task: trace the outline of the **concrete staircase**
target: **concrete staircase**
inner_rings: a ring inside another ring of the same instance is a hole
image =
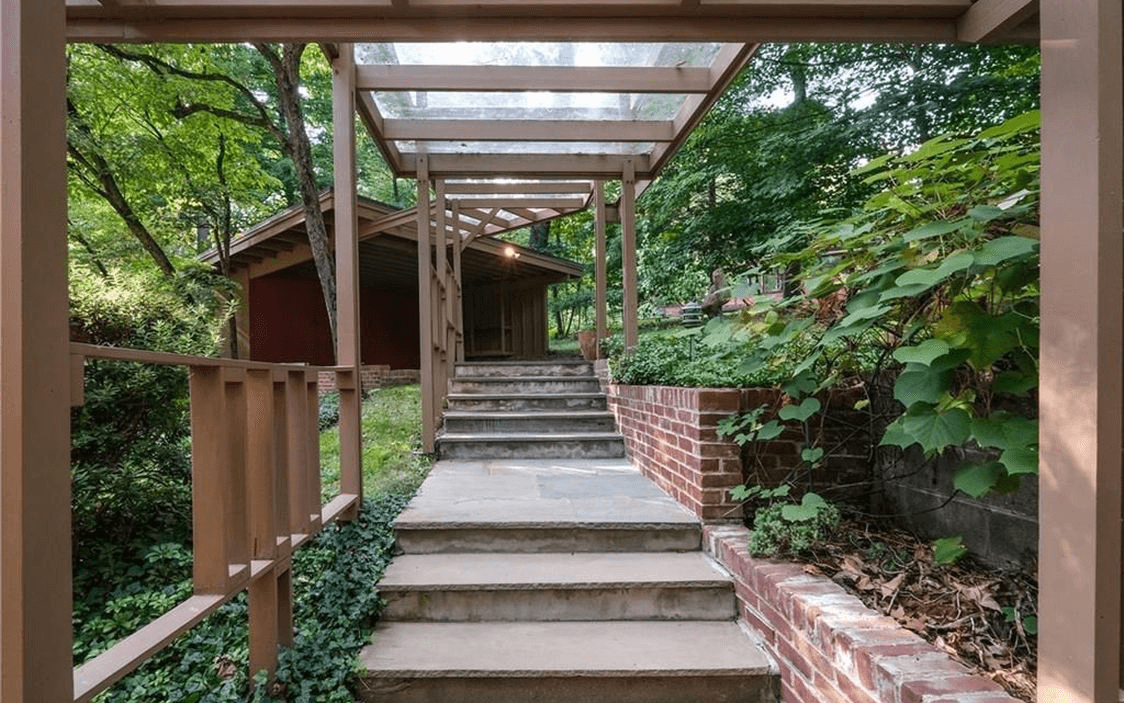
[[[624,441],[616,431],[613,416],[607,409],[605,398],[591,363],[583,361],[481,362],[457,363],[451,382],[443,430],[437,439],[438,456],[443,459],[557,458],[619,458],[625,456]]]
[[[780,677],[755,640],[737,621],[732,578],[700,551],[701,525],[623,459],[503,460],[484,461],[440,461],[396,524],[400,554],[393,560],[378,587],[388,606],[360,660],[367,673],[361,680],[361,700],[373,703],[684,703],[777,703]]]

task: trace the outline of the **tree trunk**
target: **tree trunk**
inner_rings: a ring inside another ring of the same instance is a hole
[[[334,356],[337,348],[336,282],[334,256],[329,243],[312,161],[311,149],[301,105],[300,86],[300,61],[306,44],[283,44],[280,57],[272,47],[262,44],[255,44],[256,49],[263,54],[273,67],[278,89],[280,111],[286,127],[286,149],[296,169],[310,247],[320,283],[328,318]]]

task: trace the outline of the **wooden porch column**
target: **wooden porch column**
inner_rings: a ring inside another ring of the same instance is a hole
[[[234,329],[238,359],[252,359],[251,347],[250,304],[249,294],[250,281],[249,268],[243,267],[233,272],[233,277],[241,289],[238,294],[238,307],[234,315],[235,324]]]
[[[0,698],[6,703],[35,703],[73,700],[69,436],[70,381],[68,335],[65,142],[65,21],[63,0],[1,0],[0,7],[0,268],[0,593]]]
[[[1040,530],[1039,673],[1037,699],[1042,703],[1100,703],[1118,700],[1121,678],[1121,464],[1124,381],[1122,377],[1124,230],[1124,159],[1122,13],[1120,0],[1042,0],[1042,287],[1040,391]]]
[[[340,402],[339,422],[340,442],[340,493],[362,495],[361,377],[360,298],[355,140],[355,69],[353,44],[340,44],[339,55],[333,63],[333,150],[334,184],[334,232],[337,287],[337,365],[349,367],[353,377],[351,384],[338,383]],[[344,518],[354,517],[353,512]]]
[[[433,401],[435,424],[446,393],[451,362],[448,334],[448,300],[451,293],[448,271],[447,246],[445,181],[439,178],[435,182],[435,261],[434,268],[438,286],[434,314],[434,343],[437,359]]]
[[[634,165],[631,160],[626,160],[622,180],[622,194],[620,202],[620,213],[623,280],[623,300],[622,311],[624,331],[624,341],[626,350],[632,347],[638,342],[638,317],[637,264],[635,221],[635,176]]]
[[[430,209],[428,159],[424,154],[417,157],[417,197],[416,201],[417,215],[418,279],[420,378],[422,400],[423,448],[426,453],[433,453],[435,445],[435,427],[434,382],[432,304],[432,271],[430,249]]]
[[[601,358],[601,346],[600,342],[608,336],[607,317],[607,273],[606,220],[607,216],[604,193],[604,183],[599,180],[594,182],[595,228],[595,308],[596,350],[597,358]]]
[[[465,361],[464,345],[462,262],[462,245],[460,207],[458,203],[454,201],[452,205],[453,255],[453,265],[455,289],[454,315],[455,319],[456,349],[456,361],[461,362]]]

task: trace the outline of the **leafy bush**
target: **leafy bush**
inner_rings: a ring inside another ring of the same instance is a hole
[[[186,543],[190,532],[190,442],[187,370],[180,367],[93,360],[86,362],[85,403],[72,411],[72,487],[76,601],[85,597],[82,587],[109,592],[115,587],[114,576],[144,564],[150,547],[163,542]],[[202,293],[202,274],[193,270],[174,280],[116,269],[103,277],[78,269],[72,272],[70,288],[71,330],[75,340],[96,344],[211,356],[216,351],[224,309],[215,297]]]
[[[772,386],[787,375],[784,366],[756,369],[748,373],[741,370],[741,359],[745,356],[746,341],[710,343],[700,330],[684,330],[644,336],[632,349],[625,352],[618,336],[605,341],[614,382],[636,385],[661,385],[691,387],[743,387]]]
[[[356,672],[356,653],[369,639],[375,618],[384,604],[374,586],[392,555],[394,538],[392,522],[409,499],[404,495],[390,495],[365,502],[356,521],[327,527],[314,541],[293,555],[294,623],[297,630],[293,648],[282,651],[275,687],[260,687],[249,695],[246,595],[241,594],[97,699],[99,703],[229,703],[280,701],[291,703],[350,703],[355,698],[348,688]],[[162,608],[191,592],[189,577],[159,590],[150,587],[170,575],[168,561],[178,565],[181,556],[163,548],[134,573],[137,588],[124,588],[111,600],[112,610],[85,621],[76,617],[76,657],[78,661],[101,650],[126,633],[135,615],[124,611],[127,607]]]
[[[840,519],[839,509],[816,494],[806,492],[800,504],[780,503],[758,509],[754,515],[753,526],[749,541],[749,550],[752,554],[773,556],[806,551],[827,535],[828,531],[838,526]]]
[[[338,391],[329,391],[321,395],[319,399],[319,430],[322,432],[338,424],[339,420],[339,413],[340,399]]]

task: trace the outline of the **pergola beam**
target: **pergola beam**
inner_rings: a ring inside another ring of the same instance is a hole
[[[464,41],[528,41],[527,22],[535,22],[534,37],[536,41],[651,42],[667,41],[676,42],[714,41],[723,42],[958,42],[957,15],[929,17],[899,17],[883,14],[806,17],[745,16],[736,12],[688,17],[672,15],[570,16],[552,17],[544,13],[416,17],[285,17],[279,12],[272,17],[152,18],[123,19],[102,13],[89,16],[73,13],[67,24],[68,41],[78,43],[227,42],[252,41],[275,42],[329,41],[340,42],[397,41],[430,41],[451,36]],[[955,4],[962,12],[969,7],[966,1]]]
[[[958,19],[958,39],[965,42],[980,42],[994,40],[1010,30],[1017,28],[1039,11],[1039,0],[978,0]]]
[[[593,183],[589,181],[536,181],[523,183],[491,182],[472,183],[464,182],[446,182],[446,192],[451,195],[458,194],[484,196],[507,194],[581,194],[587,198],[593,189]]]
[[[584,120],[452,120],[430,119],[383,119],[382,136],[388,140],[457,141],[541,141],[574,142],[600,141],[615,142],[668,142],[674,140],[676,132],[671,121],[632,120],[628,121]]]
[[[635,165],[637,173],[647,176],[650,170],[649,160],[646,155],[626,156],[610,154],[520,154],[507,155],[475,154],[428,154],[430,174],[449,177],[514,176],[524,175],[547,176],[582,176],[591,178],[616,176],[623,170],[625,161],[630,159]],[[403,159],[410,163],[417,158],[416,154],[404,152]]]
[[[466,209],[476,208],[480,209],[497,207],[515,212],[514,208],[539,208],[556,210],[561,209],[582,209],[586,204],[585,198],[458,198],[456,201],[461,208]]]
[[[391,64],[387,65],[361,65],[357,67],[357,87],[361,90],[392,91],[453,91],[522,92],[532,85],[536,90],[570,92],[704,93],[710,89],[709,70],[703,67],[632,67],[508,66],[406,65]]]

